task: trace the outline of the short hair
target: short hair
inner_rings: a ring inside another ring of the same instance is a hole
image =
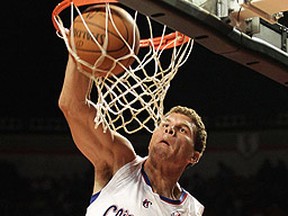
[[[196,129],[194,132],[195,137],[194,144],[194,149],[200,153],[202,155],[206,148],[207,133],[205,127],[205,126],[201,118],[194,109],[182,106],[176,106],[172,108],[164,115],[166,116],[170,115],[172,113],[179,113],[189,117],[196,127]]]

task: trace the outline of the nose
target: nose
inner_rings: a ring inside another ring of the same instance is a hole
[[[175,133],[175,131],[174,126],[169,126],[165,128],[164,132],[173,136]]]

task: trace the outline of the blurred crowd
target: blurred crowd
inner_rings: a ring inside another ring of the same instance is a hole
[[[193,168],[181,181],[182,186],[186,189],[205,205],[205,216],[288,216],[288,189],[287,185],[288,179],[287,167],[283,161],[279,160],[277,164],[272,164],[269,160],[265,160],[256,174],[249,176],[238,176],[227,164],[219,163],[219,168],[216,175],[208,179],[206,179],[197,174],[193,174]],[[39,177],[32,179],[21,176],[14,165],[5,161],[0,161],[1,176],[0,181],[1,188],[0,193],[0,216],[7,216],[78,216],[85,215],[86,208],[89,204],[90,194],[91,196],[93,178],[92,173],[92,168],[81,175],[72,175],[68,177],[46,176]]]
[[[218,172],[213,178],[204,179],[199,176],[195,175],[191,177],[189,183],[186,179],[188,191],[189,190],[206,206],[204,215],[209,216],[288,216],[288,189],[287,185],[288,181],[288,176],[286,164],[280,160],[278,162],[274,167],[269,160],[265,160],[258,171],[258,172],[250,176],[240,176],[235,174],[235,172],[226,165],[220,162]]]

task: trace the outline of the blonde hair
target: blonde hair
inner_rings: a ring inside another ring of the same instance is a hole
[[[172,108],[164,115],[167,116],[172,113],[179,113],[188,116],[195,125],[196,126],[196,130],[194,132],[195,138],[194,143],[195,141],[194,146],[195,150],[197,151],[202,155],[206,148],[207,133],[205,127],[205,126],[201,118],[194,109],[193,109],[186,107],[180,106],[176,106]]]

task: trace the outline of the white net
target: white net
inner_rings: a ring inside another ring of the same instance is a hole
[[[102,51],[102,57],[108,58],[112,60],[114,66],[107,71],[97,67],[97,63],[91,64],[83,60],[77,55],[77,51],[73,42],[73,33],[67,34],[74,29],[66,29],[59,15],[55,16],[55,21],[59,29],[59,36],[64,40],[69,52],[74,58],[78,64],[79,71],[91,79],[91,85],[87,93],[86,102],[96,109],[95,125],[103,124],[104,131],[108,129],[115,131],[123,130],[127,133],[134,133],[144,128],[151,133],[157,125],[163,114],[164,108],[163,103],[171,82],[178,70],[187,60],[193,48],[193,40],[176,32],[174,38],[167,40],[167,35],[171,35],[171,29],[164,25],[160,25],[161,29],[159,31],[159,23],[156,28],[148,16],[141,15],[136,11],[133,12],[134,32],[137,27],[136,23],[141,22],[140,34],[148,32],[148,40],[141,40],[140,51],[137,55],[134,51],[137,39],[133,39],[133,44],[128,44],[118,30],[118,34],[130,51],[127,55],[116,58],[106,53],[104,44],[109,44],[108,37],[105,37],[106,42],[102,44],[99,43],[85,22],[78,7],[71,2],[71,13],[70,26],[73,26],[74,14],[79,15],[86,28],[94,42]],[[107,22],[114,23],[110,8],[110,3],[104,4]],[[126,58],[135,58],[134,63],[128,67],[120,62]],[[116,65],[120,66],[124,71],[116,76],[111,72]],[[105,76],[94,76],[100,72],[108,75]],[[185,38],[186,42],[182,43]],[[115,24],[114,28],[118,28]],[[144,20],[146,24],[143,25]]]

